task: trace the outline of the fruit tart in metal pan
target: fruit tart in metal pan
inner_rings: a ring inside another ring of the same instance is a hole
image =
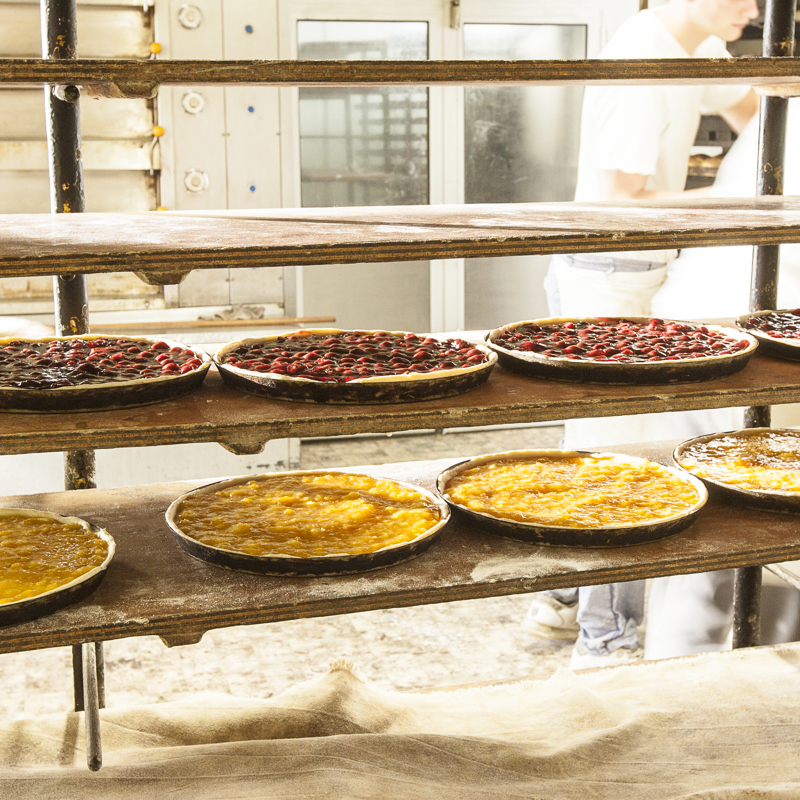
[[[800,431],[788,429],[752,428],[697,437],[680,444],[673,453],[673,459],[677,465],[704,482],[712,493],[729,501],[757,509],[789,513],[800,513]]]
[[[182,396],[198,388],[203,381],[211,364],[210,357],[203,351],[169,340],[90,335],[33,339],[0,339],[0,411],[53,412],[101,410],[156,403]]]
[[[501,366],[520,372],[549,379],[594,383],[651,384],[704,381],[732,374],[744,368],[757,346],[756,339],[733,328],[641,317],[599,318],[550,318],[513,323],[489,332],[486,342],[499,356]]]
[[[425,551],[435,540],[451,516],[447,504],[434,492],[399,481],[356,473],[327,470],[310,470],[239,477],[205,486],[182,495],[169,506],[165,516],[179,546],[197,559],[231,569],[262,574],[310,576],[335,575],[376,569],[405,561]]]
[[[0,625],[10,625],[31,620],[65,607],[86,597],[100,584],[114,555],[115,543],[107,531],[78,518],[20,508],[0,508]]]
[[[539,544],[584,547],[610,547],[645,543],[661,539],[683,530],[692,523],[707,499],[707,491],[699,480],[677,469],[627,455],[554,450],[530,450],[484,455],[458,463],[441,473],[437,481],[437,488],[457,515],[478,529],[504,537]]]
[[[458,339],[444,339],[404,332],[315,329],[229,343],[219,350],[213,358],[226,384],[246,393],[280,399],[314,403],[391,403],[437,399],[462,393],[483,384],[498,359],[487,347]]]
[[[770,310],[750,313],[739,317],[736,321],[737,327],[742,331],[756,338],[763,353],[768,355],[790,360],[800,360],[800,308],[792,310]]]

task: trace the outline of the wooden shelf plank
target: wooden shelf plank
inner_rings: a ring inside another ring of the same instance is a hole
[[[594,252],[730,245],[774,244],[800,241],[800,197],[761,197],[757,198],[683,200],[659,203],[556,203],[413,206],[223,212],[191,215],[153,212],[142,214],[48,214],[0,215],[0,277],[127,271],[172,273],[200,268],[306,265],[581,252]]]
[[[502,83],[506,85],[567,85],[591,83],[614,84],[705,84],[742,83],[764,85],[796,82],[800,74],[800,58],[766,59],[754,57],[732,59],[550,60],[508,61],[486,60],[428,61],[247,61],[84,59],[65,61],[34,59],[0,59],[0,84],[79,84],[104,93],[125,96],[153,97],[159,85],[230,85],[253,84],[304,87],[314,86],[425,85],[480,85]]]
[[[800,557],[795,516],[758,512],[711,502],[688,530],[663,541],[639,546],[591,550],[535,546],[506,540],[451,523],[430,550],[407,563],[361,575],[320,578],[283,578],[249,575],[211,566],[187,556],[175,543],[164,521],[164,510],[174,498],[196,483],[169,484],[2,498],[1,506],[35,508],[81,516],[107,528],[117,540],[117,553],[101,586],[85,601],[32,622],[0,629],[0,652],[4,652],[152,634],[183,643],[213,628],[517,593],[791,560]],[[432,488],[438,472],[452,461],[444,460],[355,469],[410,481]],[[665,461],[669,457],[671,446],[616,449]]]
[[[709,408],[790,403],[800,400],[800,363],[786,362],[756,354],[744,370],[727,378],[699,383],[649,386],[608,386],[549,381],[519,375],[497,367],[485,385],[460,396],[433,401],[385,405],[320,405],[261,399],[225,388],[217,372],[212,372],[199,390],[183,398],[157,405],[94,413],[40,414],[0,413],[0,453],[45,452],[86,448],[89,443],[97,449],[195,442],[233,443],[253,453],[255,446],[270,439],[473,426]]]

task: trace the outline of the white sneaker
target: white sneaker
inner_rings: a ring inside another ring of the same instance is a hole
[[[635,649],[624,647],[618,648],[605,655],[600,655],[589,652],[582,640],[578,640],[573,649],[570,662],[570,669],[584,669],[611,666],[617,666],[628,663],[634,663],[643,660],[644,650],[641,646]]]
[[[524,629],[538,638],[565,641],[572,641],[577,638],[580,630],[576,620],[578,605],[577,601],[570,605],[565,604],[546,594],[540,592],[535,597],[528,611],[521,624]]]

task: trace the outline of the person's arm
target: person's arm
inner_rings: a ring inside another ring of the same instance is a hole
[[[660,199],[676,199],[684,196],[691,197],[701,197],[710,195],[710,187],[704,187],[681,192],[654,191],[645,189],[649,175],[627,173],[617,170],[597,170],[597,177],[598,192],[601,199],[613,201],[621,200]]]
[[[752,88],[740,101],[733,106],[720,112],[720,114],[730,126],[737,134],[741,133],[758,110],[759,106],[759,100],[757,95]]]
[[[710,196],[710,186],[679,192],[670,192],[652,191],[645,188],[649,175],[627,173],[617,170],[597,170],[598,191],[601,199],[613,201],[619,200],[676,199],[683,196],[692,197]],[[759,104],[758,95],[751,89],[738,103],[719,113],[737,134],[742,132],[748,123],[758,110]]]

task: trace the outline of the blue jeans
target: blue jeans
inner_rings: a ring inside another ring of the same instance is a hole
[[[570,605],[578,600],[577,622],[580,626],[580,638],[589,652],[598,655],[607,655],[621,647],[636,649],[642,645],[636,626],[643,623],[644,608],[645,580],[584,587],[577,589],[551,590],[544,593],[563,603]]]

